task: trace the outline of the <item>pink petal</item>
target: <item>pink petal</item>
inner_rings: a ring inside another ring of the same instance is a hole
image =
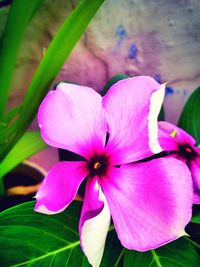
[[[100,151],[104,145],[105,141],[107,128],[102,109],[102,97],[91,88],[72,84],[60,83],[58,86],[56,91],[52,91],[46,96],[41,105],[39,111],[38,118],[42,136],[46,143],[52,146],[69,150],[78,154],[86,158],[90,157],[91,151]]]
[[[107,94],[103,98],[103,106],[106,113],[106,117],[109,127],[109,140],[107,146],[108,151],[113,154],[113,162],[116,164],[127,163],[139,160],[149,156],[162,150],[157,139],[157,118],[164,96],[164,85],[160,85],[152,78],[146,76],[140,76],[119,81],[111,87]]]
[[[190,170],[192,175],[193,181],[194,190],[194,194],[193,203],[198,204],[200,204],[200,149],[198,148],[195,149],[199,156],[194,160],[191,161],[189,165]]]
[[[161,146],[163,149],[168,151],[173,150],[178,150],[178,146],[181,144],[187,144],[191,146],[194,146],[196,142],[195,139],[186,132],[180,128],[170,123],[162,121],[158,123],[159,131],[159,142]]]
[[[86,166],[86,162],[60,162],[55,165],[50,171],[47,176],[42,183],[36,195],[37,203],[36,201],[35,211],[47,214],[53,214],[58,213],[62,211],[72,202],[76,195],[79,187],[81,183],[88,173]]]
[[[110,212],[104,195],[98,183],[96,178],[88,180],[86,187],[85,195],[84,200],[79,227],[80,236],[81,240],[81,246],[90,263],[94,267],[98,267],[100,264],[104,249],[106,238],[108,231],[110,223]]]
[[[158,247],[178,238],[185,234],[184,228],[191,218],[192,206],[192,185],[190,172],[184,163],[178,160],[171,158],[157,159],[148,162],[126,165],[121,168],[113,168],[109,175],[101,180],[101,185],[107,200],[118,236],[123,246],[129,249],[134,249],[140,251],[144,251]]]
[[[193,203],[196,204],[200,204],[200,191],[194,191],[193,196]]]

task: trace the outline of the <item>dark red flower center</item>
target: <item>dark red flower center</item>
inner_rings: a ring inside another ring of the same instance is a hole
[[[96,155],[92,157],[90,161],[89,159],[88,165],[88,168],[91,176],[97,176],[95,175],[101,176],[105,175],[107,170],[108,164],[109,162],[108,157],[107,157],[103,155]]]
[[[182,145],[180,145],[179,148],[179,153],[180,155],[188,160],[192,160],[196,158],[197,157],[197,153],[196,152],[190,145],[186,144]]]

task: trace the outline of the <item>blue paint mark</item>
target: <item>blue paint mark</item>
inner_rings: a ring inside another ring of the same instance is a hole
[[[123,25],[120,25],[117,27],[116,34],[118,36],[118,40],[115,48],[114,49],[113,53],[115,54],[119,52],[127,36],[126,30],[125,29]]]
[[[172,95],[174,93],[174,89],[172,87],[166,86],[165,95],[167,96],[168,95]]]
[[[154,79],[155,77],[155,80],[159,83],[161,83],[161,75],[159,74],[155,74]]]
[[[128,53],[128,57],[131,59],[135,59],[137,56],[138,50],[136,45],[134,44],[132,44],[130,48]]]
[[[124,39],[126,36],[126,31],[123,25],[119,25],[117,28],[116,33],[120,38],[120,39]]]
[[[188,94],[187,90],[185,88],[183,91],[183,95],[185,98]]]

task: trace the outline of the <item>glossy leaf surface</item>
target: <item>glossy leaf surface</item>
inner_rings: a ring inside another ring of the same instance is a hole
[[[196,140],[198,145],[200,144],[200,87],[198,87],[191,95],[187,101],[183,109],[179,119],[178,126],[180,127],[186,131],[193,136]]]
[[[142,253],[135,251],[126,251],[124,259],[124,267],[200,267],[200,251],[191,243],[187,239],[183,237],[178,240],[157,249]]]
[[[0,178],[1,178],[15,167],[26,159],[33,155],[41,150],[46,149],[47,145],[42,139],[40,135],[39,131],[34,131],[32,132],[26,132],[10,151],[6,156],[2,162],[0,162]]]
[[[78,222],[81,204],[75,202],[64,212],[57,215],[49,216],[40,214],[33,211],[34,206],[34,202],[30,202],[12,208],[5,211],[0,214],[0,258],[1,266],[7,267],[28,266],[52,267],[59,266],[69,266],[71,267],[76,266],[85,267],[90,266],[87,261],[80,248],[79,236],[77,232]]]

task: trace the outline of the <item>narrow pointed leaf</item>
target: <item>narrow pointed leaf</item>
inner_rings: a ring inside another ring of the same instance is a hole
[[[196,140],[198,145],[200,144],[200,87],[198,87],[191,95],[187,101],[183,109],[179,119],[178,126],[180,127],[186,131],[193,136]]]
[[[44,0],[34,0],[30,1],[24,0],[13,0],[10,8],[5,29],[0,45],[0,94],[1,95],[0,102],[0,120],[4,114],[5,109],[7,102],[10,86],[18,52],[28,23],[34,14],[39,8],[42,4]]]
[[[59,71],[68,56],[86,28],[88,24],[104,1],[105,0],[88,1],[90,0],[82,0],[80,3],[66,20],[56,35],[48,48],[46,53],[37,70],[31,82],[23,104],[22,115],[32,116],[30,111],[26,114],[34,97],[34,104],[32,104],[31,112],[34,107],[38,107],[39,102],[40,103]],[[40,90],[37,89],[40,88]]]
[[[17,106],[13,108],[3,117],[2,123],[6,124],[7,127],[7,123],[8,124],[15,120],[19,117],[19,113],[20,113],[21,106]]]
[[[6,156],[2,162],[0,162],[0,179],[6,174],[23,161],[41,150],[45,149],[47,146],[42,139],[39,132],[38,131],[34,131],[32,132],[28,132],[24,134],[21,138],[10,151]]]
[[[36,114],[39,106],[42,100],[49,89],[52,83],[65,61],[68,56],[86,28],[88,24],[104,1],[105,0],[97,0],[93,1],[89,0],[81,0],[80,3],[66,20],[52,41],[46,52],[30,84],[24,101],[22,107],[21,111],[21,115],[18,121],[7,129],[1,133],[0,140],[0,145],[2,146],[0,150],[0,158],[3,158],[6,153],[11,149],[13,145],[21,136],[29,126]],[[7,142],[4,141],[7,139]]]

